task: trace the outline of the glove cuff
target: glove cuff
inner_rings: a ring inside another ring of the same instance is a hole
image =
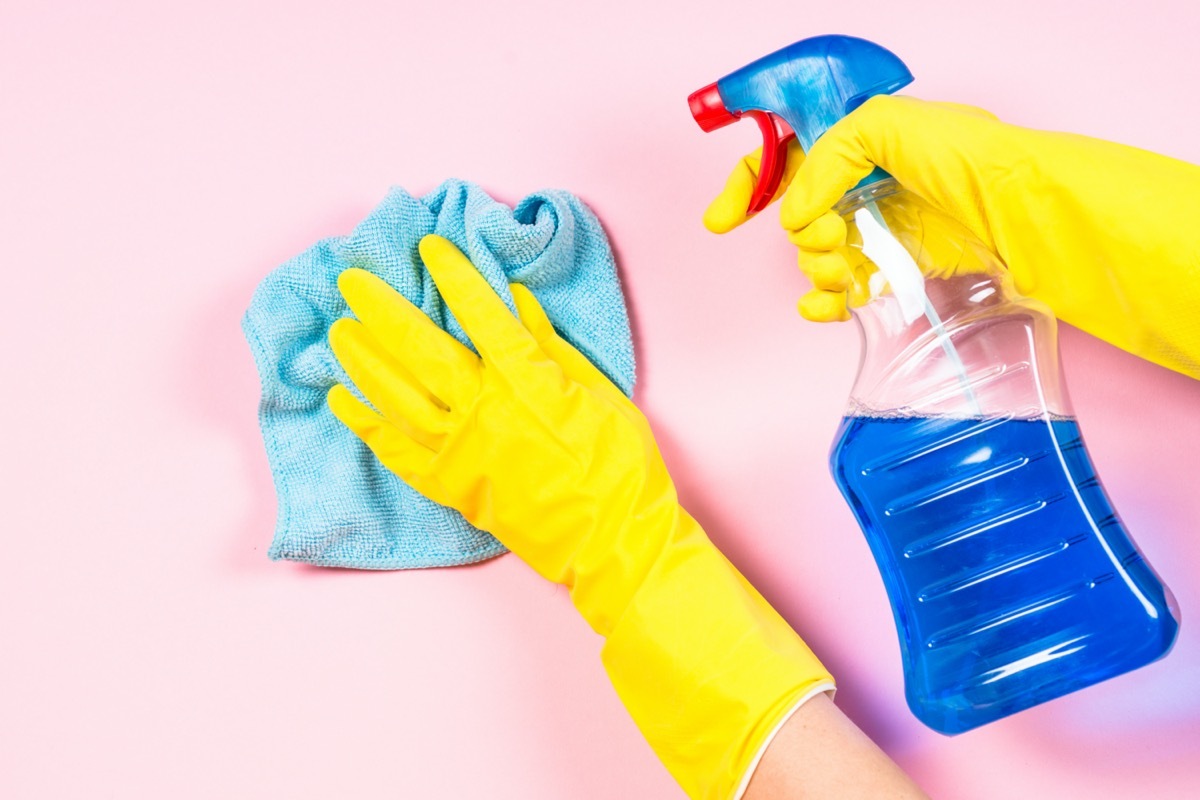
[[[803,641],[709,540],[697,523],[680,509],[676,531],[608,637],[601,658],[624,705],[655,752],[690,797],[725,800],[740,793],[778,726],[806,699],[835,685],[831,676]]]

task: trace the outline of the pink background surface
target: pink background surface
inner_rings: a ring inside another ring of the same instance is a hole
[[[1186,620],[1174,653],[1156,665],[952,740],[923,729],[906,711],[891,614],[866,546],[826,471],[825,457],[857,363],[854,327],[806,325],[792,309],[805,284],[772,214],[724,239],[705,233],[699,215],[736,157],[756,143],[753,125],[703,136],[686,113],[685,95],[743,63],[803,36],[839,31],[873,38],[901,54],[918,78],[912,94],[982,104],[1015,123],[1093,133],[1198,162],[1195,39],[1200,13],[1183,2],[797,3],[611,2],[587,10],[578,4],[228,3],[8,3],[0,30],[0,217],[4,286],[3,572],[0,590],[0,797],[333,797],[652,798],[680,796],[616,701],[597,659],[600,642],[575,615],[566,595],[510,556],[468,569],[372,574],[308,568],[266,560],[276,505],[255,416],[259,384],[237,323],[258,279],[320,237],[346,233],[395,183],[423,193],[449,175],[474,179],[510,203],[538,187],[569,187],[594,206],[612,237],[633,313],[641,370],[638,399],[655,425],[686,505],[839,675],[841,706],[933,794],[948,797],[1192,797],[1200,783],[1200,493],[1195,490],[1200,386],[1067,329],[1062,335],[1067,376],[1096,463],[1139,544],[1177,595]]]

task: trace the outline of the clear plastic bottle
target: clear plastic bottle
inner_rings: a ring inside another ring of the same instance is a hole
[[[935,731],[959,733],[1146,664],[1168,652],[1178,629],[1174,599],[1139,552],[1100,484],[1072,413],[1059,365],[1055,318],[1044,305],[1018,294],[999,259],[968,231],[888,178],[851,192],[838,207],[849,225],[849,254],[855,267],[851,298],[863,341],[859,372],[830,458],[833,475],[869,542],[891,601],[903,655],[907,701],[914,714]],[[903,247],[916,284],[896,290],[904,264],[882,267],[880,235]],[[918,304],[913,292],[923,291],[926,302]]]

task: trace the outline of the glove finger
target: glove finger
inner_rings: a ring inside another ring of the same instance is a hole
[[[802,317],[811,321],[824,322],[848,321],[851,317],[847,307],[847,299],[846,292],[833,292],[814,289],[803,296],[798,303],[798,310]]]
[[[788,238],[791,243],[802,249],[813,251],[829,251],[845,245],[847,240],[847,228],[844,219],[834,211],[830,210],[822,214],[802,229],[788,232]]]
[[[358,400],[346,386],[337,383],[327,394],[327,403],[332,413],[370,448],[385,466],[419,491],[425,492],[423,477],[428,473],[435,455],[433,451],[408,436],[382,416]]]
[[[850,285],[852,278],[851,266],[841,251],[819,252],[800,250],[798,254],[798,263],[800,268],[812,283],[815,289],[828,292],[844,292]]]
[[[802,229],[830,210],[837,202],[874,168],[864,152],[853,123],[853,113],[829,129],[814,145],[789,185],[781,203],[780,220],[785,230],[794,231]]]
[[[748,208],[756,185],[761,164],[761,147],[740,160],[729,175],[724,188],[710,204],[704,213],[703,222],[708,230],[715,233],[727,233],[749,219]],[[798,143],[793,140],[788,143],[784,171],[773,201],[783,194],[804,159],[804,154]]]
[[[619,398],[626,403],[629,399],[585,356],[557,334],[536,297],[524,285],[512,284],[510,286],[520,319],[546,355],[556,362],[570,379],[587,387],[612,400]]]
[[[499,364],[517,358],[527,357],[536,345],[532,337],[466,256],[449,241],[437,235],[427,235],[419,243],[420,254],[448,306],[484,360]]]
[[[431,449],[438,449],[450,425],[449,411],[415,380],[402,365],[387,352],[360,322],[349,319],[340,319],[330,328],[329,341],[336,357],[359,390],[389,420],[417,441]]]
[[[711,233],[725,233],[739,226],[748,219],[747,210],[757,177],[761,156],[761,148],[739,160],[730,173],[722,190],[711,202],[704,213],[703,224]]]
[[[435,324],[419,309],[379,277],[360,269],[348,269],[338,277],[339,289],[355,315],[379,343],[435,396],[446,406],[458,407],[469,402],[477,392],[479,360],[475,354]]]

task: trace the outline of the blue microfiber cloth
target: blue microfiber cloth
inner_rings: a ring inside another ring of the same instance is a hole
[[[337,276],[348,267],[362,268],[379,275],[465,345],[470,341],[446,307],[418,254],[418,240],[433,232],[449,239],[465,253],[512,310],[509,282],[525,284],[539,300],[558,331],[629,395],[636,377],[630,328],[610,246],[596,216],[577,198],[565,191],[549,190],[527,196],[513,210],[470,183],[452,179],[419,200],[398,187],[347,237],[326,239],[269,274],[257,289],[242,323],[264,385],[259,418],[278,495],[279,515],[269,557],[326,566],[395,569],[456,565],[479,561],[506,552],[496,539],[470,525],[455,511],[431,502],[395,476],[327,409],[325,396],[336,382],[350,383],[326,343],[330,324],[351,314],[336,286]]]

